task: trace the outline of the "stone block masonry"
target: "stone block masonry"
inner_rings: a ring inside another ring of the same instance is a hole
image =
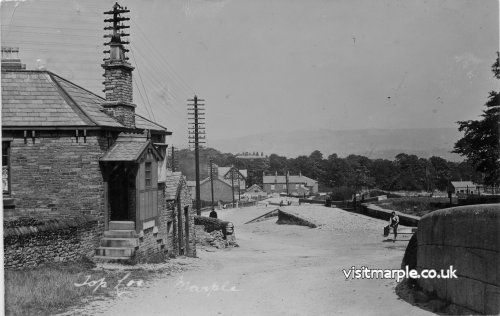
[[[28,137],[24,139],[22,131],[4,131],[2,139],[10,139],[10,169],[11,193],[9,197],[13,199],[15,208],[4,210],[4,223],[16,223],[18,232],[23,231],[23,234],[13,233],[4,236],[5,246],[5,267],[19,267],[25,266],[30,267],[45,262],[74,260],[83,255],[92,256],[104,231],[104,184],[99,162],[100,158],[108,148],[108,141],[101,132],[88,131],[85,140],[82,136],[77,139],[74,131],[37,131],[35,139]],[[80,226],[50,224],[51,229],[40,231],[40,227],[47,227],[47,225],[25,225],[26,221],[58,221],[71,222],[79,216],[87,216],[92,218],[91,224]]]
[[[4,132],[3,138],[14,136],[10,142],[11,154],[11,196],[14,200],[16,210],[4,212],[4,218],[35,215],[43,215],[48,218],[70,217],[77,213],[90,215],[97,219],[99,227],[104,227],[104,186],[103,179],[99,164],[99,159],[107,149],[107,140],[98,133],[88,135],[85,141],[81,136],[77,141],[74,132],[38,132],[36,139],[29,138],[25,140],[19,135],[8,135],[9,132]]]
[[[466,206],[437,210],[422,217],[419,221],[417,235],[418,244],[417,257],[417,270],[434,269],[438,271],[442,269],[447,269],[451,266],[456,269],[457,279],[418,279],[418,283],[425,291],[436,294],[439,298],[482,314],[498,314],[500,310],[500,206],[496,204]]]
[[[132,95],[133,91],[132,84],[132,72],[128,66],[121,67],[120,65],[115,65],[105,64],[105,81],[104,81],[106,97],[106,101],[116,101],[132,103]]]

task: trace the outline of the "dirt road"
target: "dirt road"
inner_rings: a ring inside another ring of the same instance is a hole
[[[293,208],[324,224],[317,229],[298,226],[275,224],[276,219],[245,225],[243,223],[272,209],[255,207],[220,212],[219,217],[234,222],[239,247],[211,252],[198,249],[199,259],[185,259],[188,266],[196,261],[197,268],[149,282],[149,288],[141,288],[119,298],[92,304],[78,313],[83,314],[124,315],[343,315],[418,315],[431,314],[399,299],[394,292],[396,280],[357,279],[346,280],[342,269],[366,267],[386,269],[399,267],[407,241],[385,242],[380,232],[385,222],[344,211],[320,206],[302,206]]]

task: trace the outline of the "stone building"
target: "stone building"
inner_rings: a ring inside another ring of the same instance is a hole
[[[192,211],[192,197],[185,177],[179,172],[167,172],[166,181],[165,199],[169,212],[166,212],[165,215],[160,217],[160,221],[165,221],[168,228],[166,231],[168,244],[168,249],[173,249],[175,254],[182,255],[196,256],[194,217],[196,213]],[[186,213],[186,206],[188,210]]]
[[[256,184],[253,185],[245,190],[244,194],[242,194],[242,195],[250,200],[258,200],[263,199],[267,197],[267,193],[259,186]]]
[[[247,170],[240,170],[234,167],[220,167],[215,164],[212,165],[213,171],[213,186],[214,202],[232,203],[234,195],[234,201],[238,201],[245,191],[246,186]],[[210,175],[204,179],[200,181],[200,198],[203,205],[210,205],[212,198],[212,185],[210,179]],[[196,185],[195,181],[188,181],[188,186],[193,197],[196,196]],[[206,168],[210,170],[209,167]]]
[[[2,180],[3,188],[6,267],[32,266],[45,261],[70,260],[83,256],[105,259],[131,259],[137,261],[145,261],[171,253],[180,253],[173,246],[176,242],[169,239],[168,217],[173,211],[167,199],[169,188],[166,183],[166,136],[172,134],[166,128],[135,113],[132,95],[132,73],[134,69],[125,56],[126,50],[119,31],[120,25],[114,23],[111,29],[108,56],[103,63],[105,99],[47,70],[27,70],[18,58],[11,54],[17,50],[2,50]],[[116,4],[109,13],[115,19],[129,11]],[[188,211],[180,214],[176,221],[192,223],[191,209],[187,203]],[[194,243],[186,254],[195,254]]]
[[[263,175],[263,189],[267,194],[280,193],[287,193],[291,195],[299,196],[310,195],[318,193],[318,182],[301,174],[297,175],[290,175],[288,174],[283,176],[275,174],[276,175]]]
[[[235,188],[243,192],[246,189],[247,171],[246,169],[239,169],[233,166],[227,167],[221,167],[215,166],[215,169],[219,177],[223,179],[229,183],[233,183]]]

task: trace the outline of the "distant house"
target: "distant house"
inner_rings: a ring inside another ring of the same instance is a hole
[[[225,179],[221,177],[214,177],[213,184],[213,189],[214,195],[213,199],[216,204],[219,201],[226,203],[231,203],[233,200],[233,192],[235,201],[239,198],[237,186],[232,187],[230,182]],[[212,201],[212,185],[209,177],[208,177],[200,181],[200,199],[205,206]],[[190,188],[191,194],[194,200],[196,197],[196,185],[195,181],[188,181],[188,187]]]
[[[238,169],[233,166],[229,167],[220,167],[216,166],[216,171],[219,177],[220,177],[229,183],[233,183],[236,188],[239,186],[240,190],[242,190],[242,191],[246,189],[246,180],[248,175],[246,169]]]
[[[243,195],[244,196],[251,200],[256,200],[267,197],[267,193],[259,186],[256,184],[255,184],[248,188],[247,188]]]
[[[476,184],[475,184],[471,181],[451,181],[452,189],[453,187],[453,192],[458,195],[462,194],[465,195],[475,194],[479,194],[480,186]]]
[[[318,182],[301,174],[297,175],[263,175],[263,189],[267,194],[280,193],[287,193],[291,195],[301,196],[306,195],[310,195],[318,193]]]

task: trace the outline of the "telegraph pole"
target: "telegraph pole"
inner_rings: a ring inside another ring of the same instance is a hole
[[[214,197],[213,180],[213,162],[211,157],[209,161],[210,163],[210,173],[211,191],[211,202],[212,210],[214,210]]]
[[[198,110],[205,110],[202,108],[204,104],[198,102],[204,102],[204,100],[199,98],[195,95],[193,99],[188,99],[188,119],[193,120],[189,122],[189,129],[188,136],[189,144],[194,144],[195,156],[196,194],[195,204],[197,215],[201,215],[200,182],[199,157],[199,145],[204,143],[205,136],[204,117],[205,112],[201,112]],[[200,138],[200,134],[202,135]]]
[[[172,146],[171,151],[171,168],[172,172],[175,172],[175,151],[174,146]]]
[[[235,205],[234,186],[234,166],[231,166],[231,183],[232,193],[232,197],[233,209]]]
[[[290,172],[286,171],[286,191],[288,197],[289,194],[289,173]]]
[[[239,168],[238,171],[238,200],[240,203],[241,199],[241,186],[240,181]]]

